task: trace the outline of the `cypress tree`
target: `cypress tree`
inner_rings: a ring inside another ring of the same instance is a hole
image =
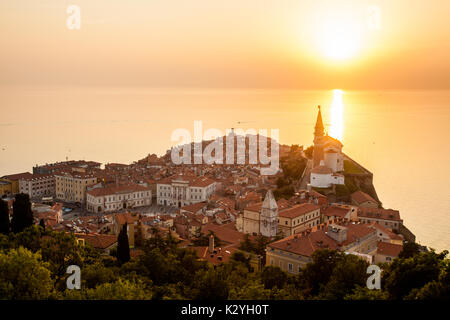
[[[26,228],[34,224],[33,213],[31,209],[31,204],[30,199],[28,194],[20,193],[15,196],[15,200],[13,206],[13,214],[11,222],[11,231],[15,233],[22,232]]]
[[[7,235],[8,235],[10,230],[10,225],[9,214],[8,205],[6,201],[0,200],[0,233]]]
[[[44,219],[40,219],[39,225],[43,228],[44,232],[46,228],[45,226],[45,222]]]
[[[135,239],[135,247],[142,247],[144,243],[144,238],[142,230],[142,223],[143,222],[139,221],[137,227],[137,229]]]
[[[123,227],[118,236],[118,240],[117,257],[119,263],[122,264],[128,262],[130,259],[130,251],[128,238],[127,231],[127,226],[126,222],[123,226]]]

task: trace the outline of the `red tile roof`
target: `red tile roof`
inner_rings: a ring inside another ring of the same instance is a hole
[[[314,251],[325,248],[332,249],[337,249],[342,246],[346,246],[357,241],[359,239],[375,232],[373,229],[371,229],[364,225],[356,224],[348,224],[343,227],[347,227],[347,239],[340,244],[325,233],[327,230],[321,229],[314,232],[306,233],[305,235],[299,234],[293,235],[270,244],[267,246],[274,248],[304,256],[310,257]]]
[[[292,235],[288,237],[268,245],[269,247],[286,251],[300,255],[310,257],[315,250],[326,248],[333,249],[337,249],[337,242],[331,238],[326,235],[323,230],[321,230],[303,236],[297,235]]]
[[[343,218],[350,210],[350,209],[334,206],[328,206],[322,211],[324,215],[330,217],[332,216],[339,217]]]
[[[142,186],[137,184],[127,184],[123,185],[114,185],[106,187],[100,188],[95,188],[91,190],[86,192],[88,194],[95,197],[111,195],[122,194],[126,194],[128,193],[150,191],[151,189],[152,188]]]
[[[299,216],[304,215],[316,210],[320,209],[321,208],[317,205],[309,203],[306,203],[302,204],[294,205],[293,207],[289,208],[279,211],[279,216],[289,218],[295,218]]]
[[[105,249],[117,243],[117,236],[104,234],[90,233],[92,234],[76,234],[74,235],[78,238],[84,239],[84,240],[92,245],[92,247],[100,249]]]
[[[351,194],[351,198],[358,204],[362,204],[362,203],[370,201],[375,203],[377,204],[378,202],[369,195],[368,194],[363,192],[359,190]]]
[[[380,224],[376,223],[377,222],[373,222],[368,226],[370,227],[378,230],[382,232],[386,233],[389,238],[395,240],[403,240],[403,238],[401,235],[397,234],[386,228]]]
[[[377,253],[383,255],[394,257],[398,257],[399,253],[402,251],[403,247],[402,245],[395,244],[384,242],[378,242],[377,245]]]
[[[360,207],[358,210],[358,217],[362,217],[369,218],[386,220],[397,221],[402,222],[402,219],[400,219],[400,215],[398,210],[387,209],[373,208],[366,208]]]
[[[21,173],[9,175],[7,175],[0,178],[4,179],[12,180],[14,181],[22,179],[29,178],[33,176],[34,175],[29,172],[23,172],[25,173]]]
[[[209,231],[213,231],[219,239],[232,244],[238,244],[244,238],[244,234],[236,230],[234,222],[220,225],[213,223],[208,223],[203,226],[201,230],[203,234],[209,234]]]
[[[234,251],[236,251],[236,248],[232,247],[228,247],[224,249],[222,248],[215,248],[215,252],[217,252],[211,254],[209,251],[209,247],[193,247],[194,251],[196,252],[198,257],[203,260],[205,260],[213,264],[218,265],[218,264],[227,262],[230,258]]]
[[[199,202],[201,203],[196,203],[189,205],[184,206],[179,209],[186,211],[193,213],[196,213],[200,211],[207,206],[206,202]]]
[[[125,224],[125,223],[129,224],[133,224],[135,222],[139,220],[139,214],[135,213],[127,212],[125,213],[119,213],[115,214],[116,221],[121,225]]]
[[[175,181],[184,181],[188,183],[190,187],[205,187],[210,185],[214,183],[215,181],[209,178],[204,176],[198,177],[194,175],[193,175],[176,174],[169,177],[162,179],[157,182],[159,184],[171,184]]]
[[[260,203],[253,203],[248,205],[243,209],[246,210],[256,212],[260,212],[262,207],[263,202],[258,202]]]

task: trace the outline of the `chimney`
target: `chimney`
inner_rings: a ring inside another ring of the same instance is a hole
[[[209,238],[209,252],[212,254],[214,251],[214,236],[211,234]]]
[[[327,235],[338,242],[339,244],[343,242],[347,239],[347,228],[336,224],[331,224],[329,225],[328,226]]]

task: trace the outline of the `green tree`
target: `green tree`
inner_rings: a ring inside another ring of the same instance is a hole
[[[386,291],[373,289],[372,290],[362,286],[356,286],[350,294],[349,292],[346,296],[345,294],[344,300],[387,300],[388,298],[388,294]]]
[[[142,223],[143,222],[139,221],[137,227],[135,239],[135,247],[141,248],[144,244],[144,238],[142,228]]]
[[[10,231],[10,227],[9,212],[8,205],[5,201],[1,200],[0,201],[0,233],[3,234],[8,235]]]
[[[246,256],[243,252],[239,251],[235,251],[230,258],[230,263],[235,262],[243,264],[247,269],[249,272],[252,269],[250,263],[251,258]]]
[[[31,204],[30,199],[28,194],[20,193],[15,196],[13,207],[13,214],[11,222],[11,228],[12,232],[17,233],[22,231],[26,228],[34,224],[33,213],[31,209]]]
[[[196,246],[207,246],[209,245],[209,241],[210,235],[213,235],[214,237],[214,243],[216,247],[220,247],[222,244],[222,242],[212,230],[209,230],[209,232],[207,235],[203,233],[197,238],[191,241]]]
[[[40,227],[36,225],[31,225],[33,226],[28,227],[21,232],[17,233],[10,234],[10,239],[14,247],[18,247],[22,246],[32,251],[32,252],[36,252],[41,249],[41,240],[43,235],[46,235]]]
[[[145,300],[152,299],[152,292],[141,282],[132,282],[127,280],[119,279],[117,281],[111,282],[103,283],[94,288],[83,289],[81,290],[66,290],[64,293],[64,298],[71,300]]]
[[[255,248],[254,249],[254,245],[251,240],[249,235],[248,234],[244,234],[243,239],[240,244],[240,245],[239,249],[249,252],[253,252]]]
[[[46,229],[45,223],[44,219],[40,219],[39,224],[39,226],[43,228],[44,232]]]
[[[116,281],[118,277],[117,276],[117,271],[113,268],[107,268],[100,262],[96,262],[96,263],[88,265],[83,268],[82,275],[82,287],[90,288],[94,288],[99,285],[102,284]]]
[[[438,254],[433,251],[428,252],[422,252],[411,257],[407,258],[400,258],[396,259],[383,270],[382,277],[382,287],[388,292],[391,299],[402,299],[409,295],[413,289],[420,289],[430,282],[439,280],[445,257],[448,253],[448,251],[443,251],[442,253]]]
[[[230,290],[229,299],[234,300],[266,300],[270,299],[271,294],[271,290],[265,289],[263,284],[259,283],[255,281],[253,281],[241,287],[239,286],[233,286]]]
[[[53,232],[47,236],[42,238],[41,243],[41,251],[43,260],[49,263],[49,268],[52,272],[52,274],[56,281],[56,288],[63,290],[65,287],[65,279],[67,276],[66,271],[68,266],[73,265],[77,265],[83,268],[84,262],[84,251],[81,245],[78,244],[75,237],[71,234],[60,232]],[[41,229],[40,227],[34,226],[35,229]]]
[[[141,257],[140,255],[140,260],[146,271],[146,275],[157,285],[161,285],[175,280],[173,276],[174,274],[178,273],[176,260],[174,254],[163,254],[159,248],[157,248],[150,251],[145,252]]]
[[[398,257],[401,258],[409,258],[419,253],[420,251],[420,247],[417,243],[413,242],[408,242],[404,244],[401,252],[400,252]]]
[[[117,257],[119,263],[122,264],[126,262],[130,261],[130,251],[128,238],[127,229],[127,224],[125,223],[122,228],[118,236]]]
[[[203,270],[198,271],[195,275],[195,285],[194,294],[193,298],[197,300],[226,300],[228,297],[228,283],[221,277],[219,273],[212,268],[205,271]]]
[[[343,258],[343,254],[335,250],[325,249],[321,249],[316,251],[311,255],[312,262],[308,263],[299,276],[302,283],[307,294],[314,296],[322,292],[329,281],[333,273],[333,271],[338,262]]]
[[[47,299],[51,296],[53,288],[53,282],[51,278],[51,274],[48,268],[48,263],[43,262],[39,253],[34,253],[22,247],[17,249],[12,249],[6,253],[0,252],[0,299]]]
[[[334,300],[337,299],[343,299],[345,295],[352,291],[357,286],[362,286],[366,285],[367,275],[366,271],[369,264],[364,260],[352,254],[343,255],[334,268],[329,280],[325,287],[324,297]]]
[[[265,290],[266,289],[271,289],[275,287],[279,288],[283,288],[287,281],[287,277],[286,273],[282,271],[279,267],[271,266],[266,266],[263,270],[261,274],[261,279],[264,285]]]
[[[156,248],[160,249],[161,250],[165,250],[165,243],[164,238],[161,234],[160,230],[155,226],[151,226],[151,237],[145,241],[145,248],[148,252]]]
[[[405,297],[405,299],[426,300],[424,299],[443,300],[450,300],[450,259],[445,259],[439,264],[441,270],[438,279],[427,283],[420,289],[416,288],[411,291],[409,295]]]

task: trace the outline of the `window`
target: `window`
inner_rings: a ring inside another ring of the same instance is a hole
[[[293,271],[293,266],[290,262],[288,265],[288,269],[290,273],[291,272]]]

